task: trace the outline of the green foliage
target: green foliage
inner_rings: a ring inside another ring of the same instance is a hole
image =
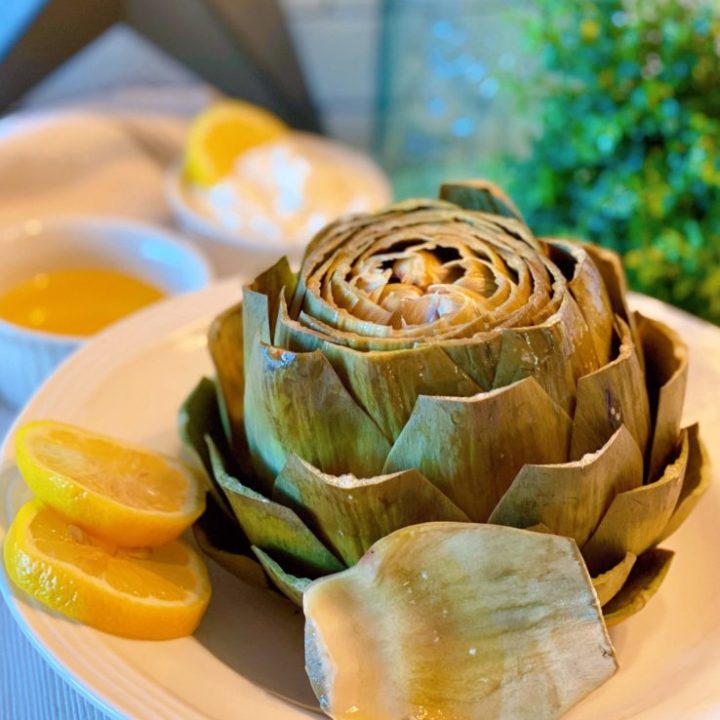
[[[538,110],[540,131],[532,142],[530,153],[512,165],[512,189],[537,231],[546,234],[573,233],[622,252],[632,286],[720,323],[720,17],[717,0],[534,0],[539,11],[526,26],[527,43],[536,65],[531,78],[523,84],[524,107]]]

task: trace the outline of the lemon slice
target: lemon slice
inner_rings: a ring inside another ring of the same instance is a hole
[[[271,113],[253,104],[236,100],[226,100],[213,105],[196,117],[189,131],[185,160],[185,175],[191,182],[207,187],[230,173],[237,157],[246,150],[257,145],[274,140],[288,133],[289,129],[281,120]]]
[[[72,618],[104,631],[130,638],[153,640],[171,639],[193,634],[207,607],[211,591],[206,569],[200,556],[185,541],[175,541],[157,548],[138,550],[121,549],[95,539],[35,499],[22,507],[11,526],[4,543],[4,561],[9,575],[16,585],[46,605]]]
[[[77,525],[106,541],[126,547],[156,546],[177,538],[205,509],[205,493],[194,474],[182,464],[165,457],[74,426],[52,421],[29,422],[19,429],[16,440],[17,464],[26,482],[37,497]]]

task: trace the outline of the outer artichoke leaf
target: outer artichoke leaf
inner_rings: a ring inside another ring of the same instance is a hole
[[[566,412],[571,413],[573,409],[575,384],[574,355],[575,350],[571,341],[573,333],[570,326],[576,314],[570,306],[571,298],[565,297],[558,312],[542,324],[534,327],[510,328],[502,330],[502,343],[492,386],[494,388],[504,387],[525,377],[533,376],[540,385]],[[594,354],[592,359],[587,359],[591,367],[595,367]]]
[[[238,303],[217,317],[211,325],[208,336],[208,348],[216,370],[219,389],[220,408],[224,423],[226,436],[230,439],[234,456],[246,472],[250,467],[249,451],[244,429],[244,343],[242,303]]]
[[[586,542],[617,494],[641,486],[643,479],[643,458],[633,438],[625,427],[621,426],[604,446],[595,453],[586,455],[580,460],[563,464],[545,465],[524,465],[490,516],[488,522],[522,528],[543,523],[556,534],[574,538],[580,547]]]
[[[225,434],[218,399],[216,384],[208,378],[202,378],[182,404],[178,416],[178,430],[185,447],[203,467],[208,490],[219,506],[228,516],[232,516],[228,501],[215,479],[207,444],[206,437],[211,437],[219,453],[230,462],[232,455]]]
[[[613,251],[591,243],[583,242],[581,244],[593,261],[601,276],[609,297],[614,314],[620,317],[628,325],[633,343],[637,349],[639,366],[644,370],[644,361],[635,318],[629,307],[627,297],[628,290],[626,278],[620,257]]]
[[[688,352],[687,347],[678,334],[663,323],[643,316],[637,312],[638,328],[646,359],[646,376],[651,409],[655,417],[647,479],[654,480],[660,475],[677,445],[678,437],[687,382],[688,364]]]
[[[597,594],[601,606],[605,606],[620,591],[627,579],[636,561],[637,557],[632,553],[628,552],[622,560],[607,571],[597,576],[592,578],[593,585]]]
[[[467,180],[457,182],[443,183],[440,188],[440,198],[445,201],[450,202],[464,209],[492,214],[515,219],[524,224],[524,220],[520,212],[511,199],[503,190],[493,183],[483,180]]]
[[[193,527],[194,536],[201,550],[226,570],[248,584],[259,587],[267,587],[268,583],[265,575],[255,559],[250,556],[250,546],[248,542],[234,520],[230,520],[227,516],[219,507],[214,499],[209,498],[206,510]]]
[[[576,301],[590,331],[598,361],[601,367],[609,362],[612,344],[614,315],[609,297],[601,275],[582,244],[559,240],[548,241],[551,251],[551,257],[564,271],[569,281],[567,287]]]
[[[683,431],[680,450],[676,459],[666,468],[662,478],[655,482],[616,495],[606,514],[582,550],[590,571],[594,574],[605,570],[628,552],[639,556],[658,542],[672,515],[682,488],[689,455],[689,440],[687,431]]]
[[[291,509],[274,502],[245,486],[227,472],[217,450],[210,440],[209,447],[215,477],[225,493],[240,526],[252,545],[256,546],[278,557],[287,558],[292,566],[314,577],[339,571],[344,567]]]
[[[473,338],[449,341],[442,344],[443,349],[455,364],[463,370],[481,389],[486,391],[492,389],[496,370],[500,355],[503,339],[501,330],[494,330]]]
[[[485,522],[523,465],[562,462],[567,458],[571,424],[569,417],[547,394],[531,376],[505,388],[478,394],[470,398],[419,397],[409,421],[393,446],[383,472],[388,473],[414,468],[418,470],[475,522]]]
[[[665,539],[674,533],[690,514],[709,487],[712,477],[710,459],[707,449],[699,434],[699,427],[697,423],[687,428],[689,447],[688,461],[683,484],[677,504],[668,524],[662,533],[659,542]]]
[[[577,387],[577,401],[572,432],[571,459],[578,459],[587,453],[592,453],[605,444],[609,437],[623,424],[629,429],[642,453],[646,450],[650,428],[650,409],[642,372],[628,326],[620,319],[618,330],[619,347],[616,358],[602,368],[579,379]]]
[[[320,352],[296,353],[259,343],[254,350],[246,377],[245,400],[245,424],[248,441],[256,472],[270,486],[284,465],[289,454],[294,453],[326,472],[340,474],[350,471],[369,477],[379,473],[391,446],[376,424],[358,405],[346,389],[327,358]]]
[[[307,578],[298,577],[286,572],[277,562],[260,548],[253,546],[252,550],[273,584],[276,588],[292,602],[296,605],[302,607],[303,601],[303,593],[312,581]]]
[[[363,353],[344,347],[325,343],[322,353],[327,357],[348,390],[391,442],[397,438],[408,420],[419,395],[444,395],[456,397],[465,397],[478,393],[481,388],[462,371],[438,345],[428,345],[413,349],[388,352],[373,351]]]
[[[561,537],[489,525],[448,523],[431,523],[404,528],[377,542],[356,566],[347,571],[312,583],[303,596],[306,619],[306,670],[324,711],[337,720],[397,720],[401,718],[492,718],[496,720],[554,720],[613,675],[618,667],[593,589],[575,542]]]
[[[359,479],[347,475],[338,477],[325,474],[293,455],[288,461],[276,480],[273,493],[276,500],[295,509],[317,533],[320,538],[348,565],[356,563],[374,542],[400,528],[423,522],[444,520],[448,521],[467,522],[467,516],[415,469],[367,479]]]
[[[647,603],[657,591],[667,575],[674,553],[668,550],[660,548],[653,548],[639,556],[624,586],[604,608],[605,622],[608,627],[619,624],[644,608]]]

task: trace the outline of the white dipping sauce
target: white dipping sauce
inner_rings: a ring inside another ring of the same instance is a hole
[[[386,190],[368,182],[367,174],[355,172],[346,155],[358,155],[308,135],[291,135],[286,138],[250,149],[237,159],[233,172],[209,188],[194,187],[191,191],[191,197],[197,211],[233,234],[255,236],[276,243],[305,244],[326,224],[341,215],[375,210],[387,201]]]

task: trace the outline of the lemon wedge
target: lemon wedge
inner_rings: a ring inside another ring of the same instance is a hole
[[[204,511],[205,493],[195,475],[182,464],[165,457],[74,426],[52,421],[29,422],[20,428],[16,437],[17,464],[26,482],[38,499],[55,509],[74,524],[109,542],[126,547],[156,546],[177,538]]]
[[[203,186],[211,185],[231,172],[234,162],[239,155],[250,148],[263,143],[272,141],[288,133],[290,129],[281,120],[271,113],[253,104],[237,100],[225,100],[213,105],[196,117],[190,129],[187,142],[184,171],[186,177],[190,182]]]
[[[135,639],[164,640],[193,634],[208,605],[211,591],[206,569],[200,556],[185,541],[175,541],[161,547],[136,550],[120,549],[95,538],[34,499],[20,509],[8,532],[4,545],[5,567],[14,583],[44,604],[72,618],[107,632]]]

